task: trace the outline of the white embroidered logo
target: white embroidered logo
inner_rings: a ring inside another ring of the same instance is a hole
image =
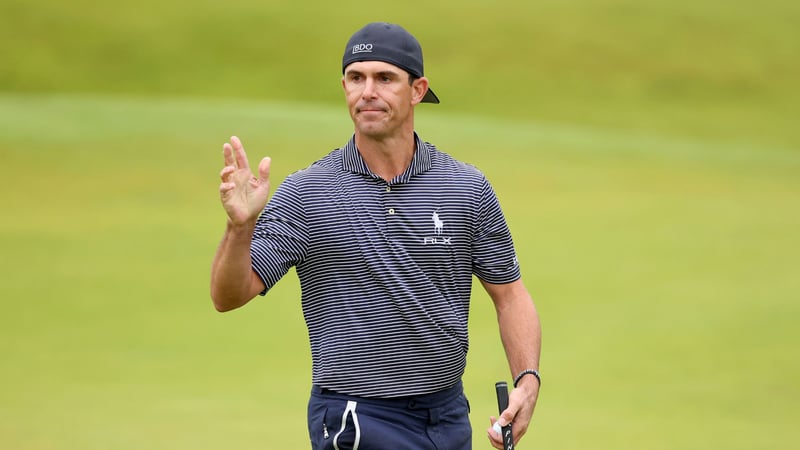
[[[432,219],[434,223],[434,231],[436,235],[441,235],[443,231],[444,226],[444,222],[440,219],[438,213],[434,212],[432,216]]]
[[[372,52],[373,48],[373,44],[357,44],[352,47],[352,54],[363,53]]]
[[[423,245],[452,245],[452,237],[443,235],[444,231],[445,224],[444,220],[442,220],[437,211],[434,211],[431,218],[434,226],[433,235],[428,237],[423,237]]]

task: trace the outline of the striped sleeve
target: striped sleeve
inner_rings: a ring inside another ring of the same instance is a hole
[[[501,284],[513,282],[521,277],[520,271],[511,234],[496,195],[491,185],[484,177],[482,181],[482,185],[477,226],[472,245],[473,255],[473,271],[477,277],[484,281],[495,284]]]
[[[263,281],[267,289],[260,293],[263,295],[288,272],[290,268],[303,261],[307,252],[309,235],[301,196],[291,175],[277,189],[257,221],[251,245],[252,268]]]

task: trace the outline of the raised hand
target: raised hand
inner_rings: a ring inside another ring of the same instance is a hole
[[[232,135],[230,142],[223,145],[223,150],[225,165],[220,174],[221,182],[219,189],[222,203],[224,208],[227,213],[232,224],[239,225],[254,223],[265,206],[269,196],[269,187],[270,157],[264,157],[258,165],[258,177],[254,176],[250,169],[246,153],[238,137]]]

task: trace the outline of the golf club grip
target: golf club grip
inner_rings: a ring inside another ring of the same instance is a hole
[[[500,381],[495,384],[498,404],[499,414],[502,414],[503,411],[508,408],[508,404],[509,400],[508,395],[508,387],[506,381]],[[502,428],[502,437],[504,450],[513,450],[514,448],[512,428],[510,423],[503,427]]]

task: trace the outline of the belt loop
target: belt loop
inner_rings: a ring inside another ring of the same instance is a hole
[[[429,424],[431,425],[435,425],[439,423],[440,419],[440,408],[433,408],[429,409]]]

